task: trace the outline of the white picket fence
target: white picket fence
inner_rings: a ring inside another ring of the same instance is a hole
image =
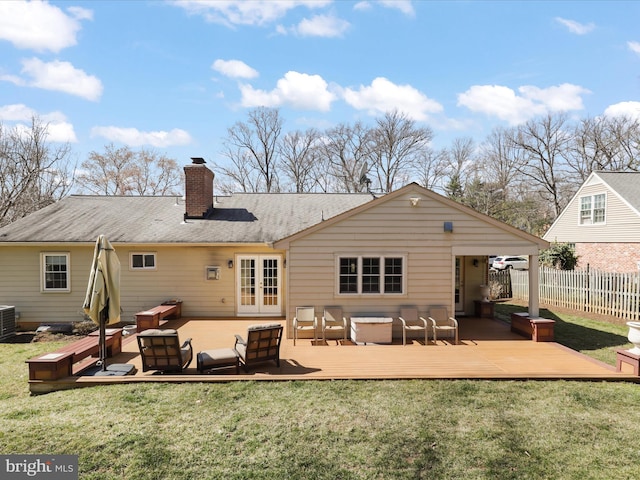
[[[539,280],[541,304],[565,308],[592,313],[608,315],[627,321],[636,321],[640,319],[640,273],[616,273],[593,270],[582,270],[564,271],[540,267]],[[528,272],[510,270],[512,294],[514,299],[528,300]]]

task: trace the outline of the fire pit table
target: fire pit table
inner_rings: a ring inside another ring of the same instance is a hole
[[[392,343],[392,331],[393,317],[351,317],[351,340],[357,344],[378,343]]]

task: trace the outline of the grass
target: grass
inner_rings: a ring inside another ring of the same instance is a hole
[[[28,395],[25,359],[59,347],[60,344],[0,344],[0,454],[79,454],[80,479],[412,479],[580,479],[633,478],[640,458],[635,442],[640,433],[640,390],[636,384],[556,381],[545,382],[491,381],[359,381],[241,382],[225,384],[144,384],[118,385],[63,391],[32,397]],[[585,353],[606,359],[614,339],[625,345],[624,328],[558,314],[558,335],[576,342]],[[505,315],[516,306],[500,305],[499,315]]]

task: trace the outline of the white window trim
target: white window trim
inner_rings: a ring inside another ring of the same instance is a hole
[[[587,195],[583,195],[579,197],[578,210],[578,226],[599,226],[606,225],[607,219],[607,209],[608,199],[607,192],[600,192]],[[604,195],[604,221],[600,222],[594,222],[595,206],[595,197],[599,196]],[[588,223],[583,222],[582,217],[582,198],[591,198],[590,218],[590,222]]]
[[[40,257],[41,286],[41,292],[46,293],[67,293],[71,292],[71,271],[70,252],[41,252]],[[48,288],[46,284],[46,257],[50,256],[64,256],[66,259],[66,278],[67,288]]]
[[[138,251],[134,252],[129,252],[129,269],[133,271],[152,271],[157,270],[157,252],[143,251]],[[134,267],[133,263],[133,259],[134,255],[142,255],[143,257],[147,255],[152,255],[154,258],[154,267],[147,267],[143,265],[142,267]]]
[[[366,254],[340,253],[335,255],[334,263],[335,269],[335,295],[339,297],[391,297],[389,296],[400,297],[407,296],[408,258],[408,253],[392,253],[380,254],[374,253]],[[402,292],[398,293],[395,292],[387,293],[383,291],[379,292],[367,293],[362,292],[362,258],[380,258],[380,282],[381,290],[384,290],[384,280],[385,276],[384,269],[384,263],[386,258],[402,258]],[[358,258],[358,264],[357,293],[344,293],[340,292],[340,258]]]

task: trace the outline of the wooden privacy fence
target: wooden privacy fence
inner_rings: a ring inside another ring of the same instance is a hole
[[[593,270],[580,270],[566,271],[540,267],[539,277],[540,303],[547,305],[587,312],[612,316],[625,321],[635,321],[640,319],[640,273],[616,273]],[[510,271],[512,298],[524,300],[528,300],[528,271]]]

